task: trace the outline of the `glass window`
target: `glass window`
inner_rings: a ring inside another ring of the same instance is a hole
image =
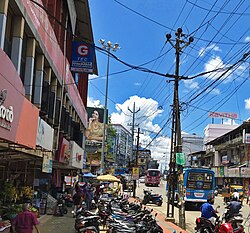
[[[150,170],[149,172],[148,170],[148,175],[151,176],[156,177],[154,176],[159,176],[160,171],[158,171]]]
[[[11,57],[11,49],[13,30],[13,14],[11,10],[8,10],[7,16],[6,29],[5,36],[4,49],[5,53],[9,56],[10,59]]]

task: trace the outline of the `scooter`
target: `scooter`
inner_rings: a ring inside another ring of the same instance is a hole
[[[218,219],[221,217],[217,217],[214,225],[209,219],[208,219],[201,217],[200,217],[196,219],[196,228],[195,226],[196,233],[244,233],[244,227],[241,225],[235,228],[232,226],[234,225],[232,222],[222,223],[223,222]]]
[[[68,211],[67,207],[65,203],[65,196],[63,194],[59,194],[61,195],[58,195],[57,201],[57,205],[56,206],[54,215],[57,216],[63,216],[63,215],[68,213]]]
[[[150,203],[155,204],[159,206],[161,206],[163,202],[163,200],[162,195],[156,194],[152,194],[151,191],[147,190],[143,190],[144,194],[144,197],[142,201],[142,204],[146,205],[146,204]]]

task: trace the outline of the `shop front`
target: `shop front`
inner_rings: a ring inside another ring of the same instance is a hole
[[[1,70],[0,79],[0,163],[0,215],[2,219],[11,219],[20,209],[20,203],[32,200],[34,176],[37,166],[42,159],[42,154],[39,152],[35,152],[36,146],[36,139],[38,127],[38,122],[39,110],[29,101],[25,97],[25,93],[23,85],[20,78],[17,73],[15,68],[12,63],[3,51],[0,49]]]

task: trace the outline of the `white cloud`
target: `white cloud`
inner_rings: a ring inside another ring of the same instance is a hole
[[[144,133],[140,135],[140,143],[142,147],[146,147],[150,143],[149,149],[151,150],[152,156],[155,159],[160,159],[167,154],[163,153],[169,153],[169,146],[170,138],[166,136],[161,135],[157,137],[153,142],[152,138],[155,134],[151,133],[153,132],[158,133],[161,128],[159,125],[154,123],[155,118],[160,116],[164,110],[157,110],[158,106],[159,108],[158,102],[150,98],[148,99],[141,97],[136,96],[132,96],[121,104],[116,104],[116,108],[117,112],[111,114],[111,122],[122,125],[130,131],[131,131],[131,126],[128,126],[129,123],[132,123],[133,115],[128,109],[128,108],[133,112],[133,106],[135,102],[135,111],[139,111],[135,115],[135,125],[139,124],[140,130]],[[134,128],[137,129],[137,127]]]
[[[199,56],[202,56],[200,57],[204,56],[207,51],[209,51],[209,50],[218,52],[219,51],[220,53],[221,49],[217,46],[218,45],[212,44],[211,45],[205,48],[206,47],[201,47],[200,51],[199,52]]]
[[[248,36],[245,38],[245,42],[249,42],[250,40],[250,36]]]
[[[246,99],[245,100],[245,108],[248,110],[250,110],[250,98]]]
[[[135,86],[141,86],[141,83],[135,82],[137,83],[134,83]]]
[[[103,107],[103,105],[101,105],[100,100],[94,100],[92,97],[88,97],[87,104],[88,107]]]
[[[87,77],[89,77],[89,80],[98,78],[98,76],[94,74],[91,74]]]
[[[199,89],[199,83],[195,81],[192,79],[188,80],[184,80],[184,84],[187,89]]]
[[[219,89],[215,88],[213,89],[212,89],[210,93],[215,95],[219,95],[221,93]]]

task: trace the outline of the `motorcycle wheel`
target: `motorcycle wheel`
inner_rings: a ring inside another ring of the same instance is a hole
[[[161,206],[162,204],[162,202],[160,201],[158,202],[156,202],[157,207],[158,206]]]
[[[143,205],[146,205],[147,203],[144,199],[142,202]]]

